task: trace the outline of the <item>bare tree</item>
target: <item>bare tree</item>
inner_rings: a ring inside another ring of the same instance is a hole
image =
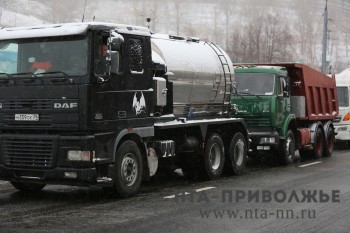
[[[1,20],[3,11],[5,10],[8,3],[7,4],[7,0],[0,0],[0,26],[1,24]]]
[[[293,21],[294,31],[294,35],[297,45],[294,56],[299,60],[305,63],[310,64],[317,64],[319,60],[317,51],[320,51],[317,47],[321,44],[322,36],[322,29],[321,25],[322,21],[321,15],[319,15],[319,23],[315,24],[314,19],[315,21],[315,14],[317,4],[316,0],[302,0],[294,6],[296,17]],[[306,9],[305,4],[309,4]]]
[[[269,63],[274,62],[291,61],[292,57],[292,50],[293,36],[287,31],[286,26],[281,20],[279,16],[270,14],[266,15],[262,15],[254,19],[240,32],[234,33],[232,37],[234,38],[233,45],[234,49],[230,51],[235,62],[265,62]]]
[[[224,38],[225,49],[229,49],[230,45],[229,46],[230,37],[229,39],[231,29],[230,25],[232,16],[235,11],[234,6],[236,5],[237,1],[227,0],[221,0],[217,2],[218,9],[222,15],[223,23],[225,30],[225,40]],[[215,18],[215,25],[217,22],[217,18]]]

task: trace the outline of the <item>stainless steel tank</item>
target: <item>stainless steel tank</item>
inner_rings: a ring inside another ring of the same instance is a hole
[[[194,38],[174,37],[167,35],[159,34],[155,34],[151,36],[153,55],[153,59],[159,61],[159,56],[163,59],[167,68],[168,73],[173,73],[167,77],[173,84],[173,95],[174,113],[178,115],[205,114],[219,114],[223,106],[228,104],[227,96],[232,90],[232,83],[234,82],[232,62],[226,53],[214,44],[205,42]]]

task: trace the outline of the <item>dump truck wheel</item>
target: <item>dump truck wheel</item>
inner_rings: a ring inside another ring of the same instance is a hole
[[[292,130],[288,130],[286,137],[282,142],[280,149],[280,160],[283,165],[287,165],[293,163],[295,158],[295,139]]]
[[[212,179],[216,179],[220,177],[222,173],[224,166],[225,161],[224,144],[219,134],[213,133],[208,139],[205,147],[204,158],[204,166],[207,177],[208,178],[212,180]]]
[[[118,149],[116,154],[115,169],[116,169],[115,184],[114,183],[115,191],[122,197],[127,197],[133,195],[137,193],[141,184],[142,178],[142,174],[143,170],[141,153],[136,143],[132,141],[124,141]]]
[[[12,186],[18,190],[22,191],[33,192],[37,192],[41,190],[45,187],[45,184],[31,183],[27,183],[16,181],[11,181]]]
[[[239,132],[233,136],[233,137],[230,144],[229,149],[227,152],[228,164],[229,162],[228,167],[232,172],[235,176],[241,174],[245,167],[247,156],[247,143],[245,138],[243,134]]]
[[[323,155],[326,157],[330,157],[332,154],[334,149],[335,143],[335,136],[333,128],[330,127],[328,130],[326,140],[324,151]]]
[[[324,150],[324,139],[323,134],[321,128],[317,128],[316,133],[316,139],[314,144],[313,145],[312,155],[314,159],[318,159],[321,158],[322,155]]]

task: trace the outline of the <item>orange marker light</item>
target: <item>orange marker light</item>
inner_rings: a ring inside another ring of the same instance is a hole
[[[349,121],[350,119],[350,113],[347,113],[343,119],[343,121]]]

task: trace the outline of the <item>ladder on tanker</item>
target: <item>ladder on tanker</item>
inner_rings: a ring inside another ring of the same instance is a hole
[[[225,83],[222,114],[228,114],[229,112],[230,101],[232,93],[232,74],[231,69],[225,54],[224,53],[217,45],[211,42],[207,44],[215,51],[215,52],[219,58],[222,68],[223,72],[223,76]],[[218,94],[221,81],[221,76],[220,74],[218,78],[216,75],[213,85],[213,87],[211,93],[210,102],[213,102],[216,98]]]

